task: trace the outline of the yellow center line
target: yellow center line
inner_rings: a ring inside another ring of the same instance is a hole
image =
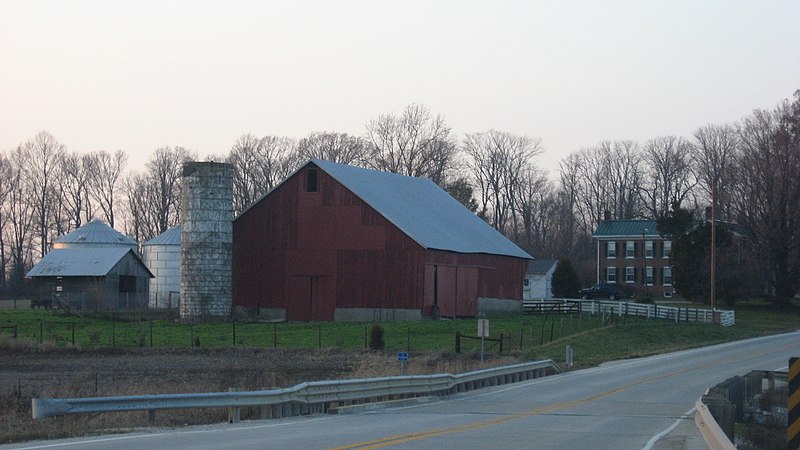
[[[334,448],[331,450],[340,450],[361,449],[365,450],[382,448],[413,441],[455,433],[475,430],[503,424],[514,420],[536,416],[573,407],[590,402],[604,399],[620,393],[632,387],[660,380],[684,373],[713,367],[722,364],[741,361],[742,358],[733,356],[696,366],[692,368],[673,371],[662,375],[645,378],[590,396],[579,399],[544,406],[525,412],[513,414],[482,421],[451,427],[388,437]],[[780,350],[769,350],[750,354],[751,358],[775,352]]]
[[[602,392],[585,398],[544,406],[528,411],[491,419],[458,426],[432,430],[428,431],[388,437],[375,440],[345,446],[337,447],[331,450],[368,449],[377,449],[412,441],[449,434],[480,429],[498,425],[522,418],[535,416],[573,407],[581,404],[606,398],[622,392],[631,387],[655,381],[686,372],[686,369],[655,377],[650,377]]]

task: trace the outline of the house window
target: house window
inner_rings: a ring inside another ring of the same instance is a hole
[[[625,282],[628,283],[634,283],[635,281],[635,268],[633,267],[626,267],[625,276]]]
[[[616,274],[616,267],[607,267],[606,274],[606,281],[609,283],[616,283],[617,279]]]
[[[645,244],[645,254],[646,258],[653,258],[653,241],[646,241]]]
[[[671,286],[672,284],[672,278],[671,267],[664,267],[663,270],[663,285],[667,286]]]
[[[307,184],[306,189],[307,187],[307,192],[318,192],[318,170],[314,168],[309,168],[307,172],[306,179]]]
[[[652,286],[654,282],[654,268],[650,266],[649,266],[645,268],[645,277],[646,283],[648,286]]]
[[[672,291],[664,291],[664,298],[672,298],[673,296],[673,295]]]
[[[607,258],[610,259],[615,259],[616,257],[616,242],[610,240],[607,244]]]
[[[635,257],[635,243],[632,241],[626,241],[625,252],[625,256],[627,259],[631,259]]]
[[[668,240],[663,242],[663,258],[669,258],[671,253],[671,241]]]
[[[529,287],[529,280],[530,279],[526,278],[524,280],[524,287]]]

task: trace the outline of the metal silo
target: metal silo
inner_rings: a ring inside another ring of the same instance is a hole
[[[181,253],[181,229],[178,225],[149,240],[142,245],[142,260],[154,276],[149,285],[149,299],[148,304],[149,308],[177,308],[179,304]]]
[[[182,319],[193,319],[205,317],[230,317],[232,299],[231,295],[232,249],[232,183],[233,169],[230,164],[211,162],[186,162],[183,167],[183,185],[181,239],[181,251],[180,314]]]

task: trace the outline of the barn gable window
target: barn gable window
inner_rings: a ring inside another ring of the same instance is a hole
[[[315,168],[309,168],[307,172],[306,179],[306,192],[318,192],[318,170]]]

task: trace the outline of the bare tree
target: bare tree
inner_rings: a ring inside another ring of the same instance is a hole
[[[457,148],[452,137],[450,129],[440,115],[432,116],[427,106],[412,104],[405,108],[402,115],[384,114],[366,124],[366,138],[370,145],[370,159],[367,164],[376,169],[416,177],[426,177],[440,185],[444,184],[457,156]]]
[[[60,156],[59,166],[61,175],[59,179],[61,188],[63,192],[63,200],[68,221],[66,230],[80,227],[85,219],[91,220],[88,191],[91,175],[92,159],[90,155],[81,155],[71,152],[66,152]]]
[[[195,159],[194,153],[184,147],[162,147],[155,150],[146,165],[144,173],[128,175],[123,184],[123,189],[126,196],[130,223],[126,227],[127,232],[138,240],[145,240],[163,232],[180,222],[181,213],[180,208],[182,167],[184,162]],[[113,203],[106,203],[107,207]],[[111,182],[105,186],[111,186]]]
[[[351,136],[345,133],[321,132],[315,132],[300,140],[297,145],[297,151],[301,159],[309,159],[314,158],[321,159],[336,163],[361,166],[365,164],[368,156],[367,151],[368,147],[367,143],[363,138],[355,136]]]
[[[115,207],[115,200],[121,179],[127,163],[127,156],[121,149],[112,154],[105,151],[98,151],[91,154],[86,166],[89,176],[88,190],[93,200],[103,212],[106,222],[113,228],[116,222]]]
[[[8,193],[3,206],[4,216],[7,221],[2,231],[10,253],[10,273],[9,280],[12,290],[19,291],[23,285],[26,267],[32,262],[32,239],[34,219],[34,203],[30,201],[32,192],[29,184],[26,179],[26,165],[30,161],[26,149],[21,145],[12,151],[9,158],[10,168],[8,182]]]
[[[234,166],[233,192],[234,202],[234,213],[238,214],[264,195],[293,171],[299,163],[300,158],[295,150],[295,143],[292,139],[268,136],[263,138],[258,138],[249,134],[240,137],[233,146],[226,161]]]
[[[643,181],[642,160],[638,144],[632,141],[626,140],[622,141],[606,142],[599,145],[609,148],[604,153],[607,158],[605,162],[605,169],[608,175],[612,194],[611,209],[616,216],[623,219],[638,217],[642,216],[642,206],[640,202],[639,193]]]
[[[40,247],[40,257],[46,255],[49,249],[53,220],[52,213],[54,201],[59,201],[58,193],[54,191],[52,180],[58,165],[59,158],[66,150],[65,146],[57,141],[53,136],[43,130],[24,144],[24,153],[27,159],[24,164],[26,180],[33,198],[33,203],[36,215],[36,222]]]
[[[12,183],[13,172],[11,164],[5,153],[0,153],[0,291],[5,291],[8,271],[9,257],[6,250],[5,231],[8,220],[5,212],[6,201],[13,188]]]
[[[797,230],[800,225],[800,115],[800,90],[793,103],[784,102],[774,111],[757,110],[750,116],[743,120],[738,128],[739,142],[742,148],[738,160],[736,206],[738,220],[748,225],[753,230],[755,243],[754,248],[759,264],[753,264],[766,269],[765,277],[771,293],[782,302],[787,302],[796,292],[800,283],[800,237]]]
[[[499,131],[491,130],[489,132],[466,135],[463,142],[463,150],[469,157],[468,167],[471,171],[478,190],[482,216],[488,217],[491,225],[501,231],[517,230],[517,218],[513,211],[517,210],[518,193],[522,186],[522,179],[534,158],[543,151],[540,140]]]
[[[541,171],[534,167],[530,166],[524,169],[519,181],[519,186],[516,193],[515,212],[519,217],[520,230],[514,233],[517,237],[517,242],[521,242],[523,247],[535,255],[540,255],[545,252],[546,243],[552,240],[554,230],[549,219],[554,212],[555,204],[555,194],[553,185]]]
[[[649,171],[640,190],[643,205],[649,217],[654,219],[662,216],[668,212],[673,202],[681,204],[690,197],[692,190],[696,184],[691,168],[691,145],[686,139],[674,136],[666,136],[647,140],[643,148],[643,158]]]
[[[706,199],[715,205],[719,205],[719,210],[723,217],[731,217],[732,208],[730,200],[733,178],[732,166],[733,167],[736,150],[739,145],[735,127],[727,125],[707,125],[696,130],[694,134],[695,142],[693,146],[693,160],[698,184],[706,195]]]

